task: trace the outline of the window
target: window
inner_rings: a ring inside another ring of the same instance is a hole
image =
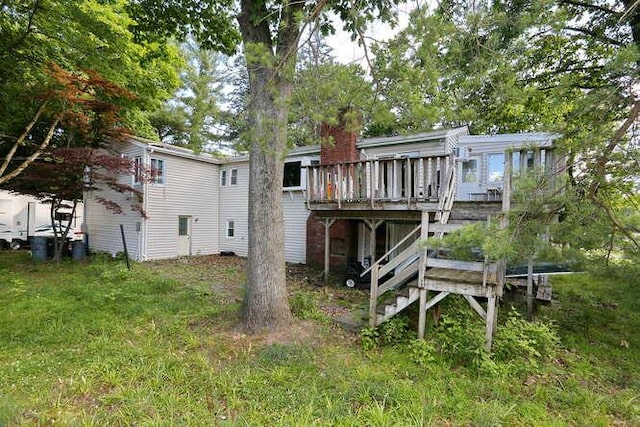
[[[504,162],[505,158],[504,153],[488,154],[487,157],[487,182],[491,183],[503,182],[504,172]]]
[[[233,238],[235,234],[234,221],[227,221],[227,237],[229,238]]]
[[[238,174],[238,170],[236,169],[231,169],[230,180],[230,185],[235,185],[237,184]]]
[[[151,169],[152,177],[151,182],[158,184],[165,184],[165,176],[164,161],[159,159],[151,159]]]
[[[221,171],[220,180],[220,186],[226,186],[227,184],[227,170],[223,170]]]
[[[178,235],[181,236],[188,236],[188,217],[179,217],[178,228]]]
[[[142,181],[142,158],[139,156],[134,158],[133,163],[134,172],[133,181],[134,184],[140,184]]]
[[[295,162],[288,162],[284,164],[283,188],[292,187],[301,187],[301,171],[302,161],[297,161]]]
[[[462,163],[462,183],[473,183],[477,181],[478,165],[478,161],[474,159],[472,160],[467,160]]]

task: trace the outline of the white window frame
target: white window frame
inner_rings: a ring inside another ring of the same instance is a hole
[[[220,186],[222,187],[227,186],[227,170],[225,169],[226,170],[221,170],[220,177]]]
[[[165,160],[156,158],[151,158],[150,162],[152,175],[151,183],[158,185],[164,185],[166,181],[165,176],[166,178],[166,173]]]
[[[232,168],[234,169],[230,169],[229,180],[229,185],[232,186],[236,186],[238,181],[238,169],[236,168]]]
[[[143,161],[141,156],[136,156],[133,160],[133,169],[134,167],[132,181],[134,185],[138,185],[142,183],[142,173]]]
[[[305,170],[302,159],[298,160],[294,160],[286,161],[285,160],[284,167],[286,169],[288,164],[298,163],[299,165],[298,173],[299,173],[298,179],[299,183],[298,185],[289,186],[285,186],[284,180],[286,179],[286,174],[284,174],[283,183],[283,190],[295,190],[303,188],[303,173]]]
[[[234,220],[227,220],[226,223],[226,237],[229,239],[234,239],[235,237],[235,224]]]

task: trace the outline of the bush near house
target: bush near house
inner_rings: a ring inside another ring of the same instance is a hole
[[[236,327],[244,280],[244,260],[233,257],[205,257],[137,264],[129,272],[119,260],[95,259],[87,264],[63,263],[61,267],[32,263],[25,253],[2,253],[0,257],[0,410],[0,425],[48,424],[79,425],[131,424],[224,425],[500,425],[638,425],[640,421],[640,291],[636,276],[571,275],[554,280],[557,301],[539,311],[537,323],[529,323],[507,309],[502,310],[494,355],[468,353],[474,341],[465,328],[474,328],[455,299],[444,311],[440,327],[428,326],[428,341],[416,341],[404,322],[397,320],[373,334],[376,344],[364,352],[357,335],[340,330],[327,320],[334,314],[366,300],[364,293],[331,286],[319,287],[298,268],[288,284],[296,320],[288,331],[247,337]],[[457,339],[467,339],[467,347],[453,353]]]

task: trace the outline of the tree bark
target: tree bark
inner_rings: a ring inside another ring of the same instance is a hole
[[[295,19],[296,13],[301,10],[303,2],[283,3],[283,11],[276,35],[271,33],[268,20],[269,12],[263,3],[250,0],[242,0],[238,20],[243,39],[249,77],[249,131],[246,136],[250,146],[249,215],[249,242],[247,284],[243,305],[243,320],[245,328],[252,333],[283,328],[291,322],[291,313],[288,304],[284,250],[284,218],[282,204],[282,184],[287,135],[288,106],[292,89],[292,70],[295,63],[300,24]]]
[[[276,78],[267,70],[253,73],[250,91],[251,104],[250,111],[251,136],[249,192],[249,241],[247,286],[244,301],[244,310],[243,315],[245,327],[251,332],[257,332],[263,329],[277,329],[289,323],[291,316],[287,298],[284,247],[284,219],[282,205],[282,185],[286,137],[287,109],[284,104],[290,92],[290,85]]]

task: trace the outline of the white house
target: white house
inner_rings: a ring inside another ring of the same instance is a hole
[[[451,202],[493,202],[501,199],[505,152],[513,150],[514,169],[524,168],[536,161],[542,165],[551,163],[550,150],[557,135],[534,133],[487,136],[470,136],[466,127],[411,135],[359,139],[355,134],[326,126],[324,132],[334,137],[335,143],[332,147],[309,146],[292,149],[286,157],[282,195],[285,225],[285,257],[288,262],[297,263],[313,262],[321,264],[326,255],[324,227],[329,219],[339,220],[332,228],[329,253],[332,265],[346,264],[350,258],[364,261],[367,256],[379,255],[392,247],[420,222],[420,210],[437,210],[447,191],[452,191]],[[196,154],[189,150],[137,138],[121,146],[122,155],[157,171],[149,182],[132,176],[121,178],[140,189],[143,199],[140,211],[133,209],[138,200],[130,194],[109,193],[108,197],[124,207],[122,213],[116,215],[97,202],[97,197],[105,197],[105,192],[97,191],[86,194],[86,218],[89,248],[114,254],[123,251],[121,224],[130,256],[139,261],[194,255],[231,252],[244,257],[248,252],[248,196],[249,156],[219,158],[206,154]]]
[[[153,170],[151,179],[145,180],[136,175],[121,178],[123,183],[129,183],[142,193],[142,203],[131,193],[122,194],[111,191],[93,191],[86,194],[86,224],[90,250],[115,254],[125,250],[120,226],[123,226],[126,245],[130,257],[139,261],[231,252],[244,257],[248,252],[248,198],[249,158],[245,156],[222,159],[204,153],[196,154],[187,149],[136,138],[118,148],[122,155],[128,157],[135,163]],[[306,208],[304,192],[306,185],[305,167],[313,162],[315,148],[292,150],[285,166],[288,180],[282,190],[286,224],[285,241],[285,257],[288,262],[305,263],[306,223],[309,212]],[[116,214],[97,201],[100,196],[115,202],[122,208],[122,212]]]

